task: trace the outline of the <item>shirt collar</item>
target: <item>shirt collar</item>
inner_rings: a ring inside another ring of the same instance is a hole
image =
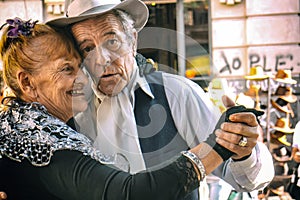
[[[153,99],[154,99],[154,96],[146,79],[144,75],[142,78],[139,74],[136,77],[136,85],[135,89],[137,89],[139,87],[149,96]],[[134,92],[133,89],[132,92]]]

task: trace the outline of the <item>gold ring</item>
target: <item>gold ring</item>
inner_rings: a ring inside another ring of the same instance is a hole
[[[242,136],[242,137],[238,144],[239,146],[244,147],[247,145],[247,141],[248,142],[246,137]]]

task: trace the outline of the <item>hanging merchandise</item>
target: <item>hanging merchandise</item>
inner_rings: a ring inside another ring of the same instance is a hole
[[[276,99],[278,100],[274,101],[273,99],[271,99],[271,103],[273,107],[277,109],[279,111],[283,112],[287,114],[291,114],[292,119],[294,117],[294,113],[292,108],[291,107],[290,103],[286,101],[280,97]]]
[[[272,126],[272,127],[274,130],[282,132],[286,134],[290,134],[294,133],[294,130],[296,129],[291,128],[291,124],[290,122],[289,115],[286,116],[288,117],[282,118],[277,119],[275,126]]]
[[[245,76],[245,79],[250,80],[261,81],[267,79],[269,76],[265,74],[264,73],[263,68],[260,66],[257,66],[250,68],[250,72],[249,75]]]
[[[261,91],[261,87],[260,83],[255,82],[258,81],[262,81],[268,78],[269,78],[269,76],[265,74],[263,69],[262,66],[258,65],[257,66],[250,68],[250,72],[249,75],[244,76],[245,79],[252,81],[252,83],[250,83],[250,87],[248,91],[243,94],[250,96],[255,97],[255,109],[258,110],[262,110],[261,107],[259,93],[260,89]]]
[[[290,200],[292,199],[290,195],[285,189],[285,182],[286,184],[288,179],[284,180],[279,180],[275,179],[267,186],[268,191],[265,197],[266,197],[266,199],[274,199],[286,200]]]
[[[254,97],[256,97],[256,86],[253,84],[251,84],[248,90],[245,92],[243,93],[247,96]]]
[[[258,84],[253,84],[249,87],[252,88],[254,90],[255,96],[255,109],[258,110],[263,110],[261,109],[260,100],[259,93],[261,86]]]
[[[278,70],[276,75],[275,76],[274,80],[281,83],[292,84],[296,84],[297,82],[296,80],[292,79],[291,72],[291,70]]]
[[[297,100],[297,98],[294,94],[293,96],[292,88],[289,86],[279,86],[276,91],[275,94],[275,95],[279,95],[281,99],[282,99],[290,103],[295,103]]]
[[[293,170],[293,173],[291,181],[289,185],[288,186],[287,190],[291,195],[294,199],[299,200],[300,198],[300,181],[299,177],[300,173],[300,165],[298,162],[297,164]]]
[[[273,153],[272,155],[275,161],[280,162],[286,162],[290,161],[291,151],[292,150],[290,150],[285,146],[280,146],[278,147],[273,149]]]
[[[276,176],[284,176],[288,175],[289,171],[289,167],[287,162],[290,161],[291,151],[285,146],[280,146],[278,147],[273,149],[272,156],[274,160],[275,177]]]
[[[285,133],[278,131],[274,131],[276,132],[272,132],[271,135],[271,141],[273,144],[282,145],[282,144],[286,146],[291,146],[291,144],[287,139],[287,137]]]

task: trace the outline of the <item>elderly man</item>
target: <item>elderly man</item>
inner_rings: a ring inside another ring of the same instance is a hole
[[[77,117],[77,121],[80,126],[80,131],[85,133],[93,139],[96,147],[106,154],[122,153],[129,161],[132,173],[147,169],[157,168],[162,162],[170,159],[179,152],[190,148],[207,139],[211,133],[216,136],[216,140],[220,147],[219,151],[227,150],[234,153],[232,157],[213,173],[228,182],[238,191],[248,191],[264,187],[272,180],[274,172],[270,153],[264,145],[257,142],[260,129],[252,113],[248,112],[242,112],[234,114],[230,117],[231,122],[223,123],[220,129],[213,131],[220,116],[204,92],[198,85],[183,77],[166,73],[158,72],[143,74],[139,68],[135,58],[137,54],[137,35],[147,22],[148,16],[148,10],[145,4],[139,0],[126,0],[122,2],[118,0],[74,0],[67,6],[67,17],[57,19],[47,22],[50,25],[60,27],[68,27],[74,36],[84,59],[83,63],[91,75],[94,94],[88,110]],[[186,199],[199,199],[192,195]]]

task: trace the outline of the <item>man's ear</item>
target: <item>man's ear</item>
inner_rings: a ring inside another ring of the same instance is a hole
[[[20,71],[17,75],[18,82],[20,89],[22,92],[22,96],[25,100],[29,100],[32,101],[36,99],[37,98],[37,94],[36,89],[33,83],[33,78],[28,72]]]

